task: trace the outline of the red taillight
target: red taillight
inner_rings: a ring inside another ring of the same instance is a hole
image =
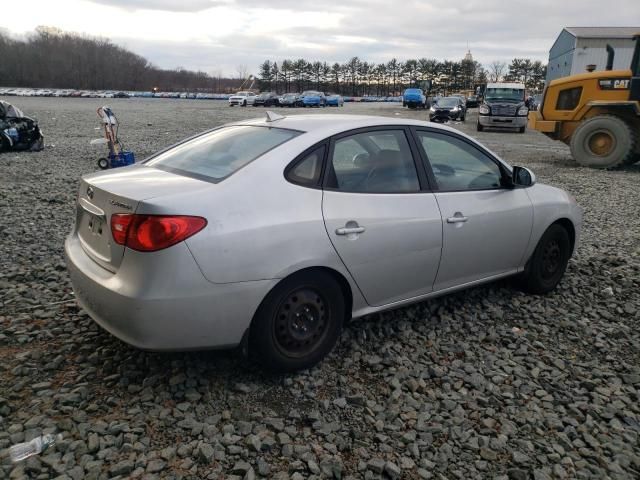
[[[169,247],[186,239],[203,229],[207,223],[206,218],[191,216],[171,216],[128,214],[114,214],[111,218],[111,231],[115,242],[135,250],[148,252],[160,250]]]
[[[114,214],[111,218],[111,227],[112,235],[116,243],[121,245],[125,245],[126,241],[127,234],[128,228],[130,224],[133,219],[134,215],[130,214]]]

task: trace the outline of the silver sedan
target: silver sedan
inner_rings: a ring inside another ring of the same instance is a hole
[[[67,264],[78,302],[102,328],[131,345],[148,350],[185,350],[242,346],[266,367],[284,371],[311,367],[331,351],[346,320],[420,301],[508,276],[517,276],[524,289],[535,294],[547,293],[557,286],[579,241],[583,213],[571,195],[562,190],[536,182],[534,174],[526,168],[512,167],[473,139],[453,129],[420,121],[349,115],[302,115],[283,117],[267,111],[267,118],[238,122],[203,133],[159,153],[138,165],[84,176],[80,184],[75,225],[65,244]]]

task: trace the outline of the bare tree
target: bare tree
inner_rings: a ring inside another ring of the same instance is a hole
[[[154,87],[164,91],[231,91],[238,87],[241,81],[227,78],[214,78],[206,73],[190,71],[180,67],[170,70],[164,70],[156,67],[143,57],[112,43],[107,39],[90,37],[67,32],[51,27],[38,27],[35,32],[28,35],[26,39],[15,39],[0,30],[0,85],[6,86],[48,88],[137,90],[150,90]]]
[[[238,79],[243,80],[245,80],[248,76],[248,69],[247,65],[243,64],[241,64],[236,66],[236,71],[238,75]]]
[[[505,73],[507,65],[506,63],[501,61],[495,60],[489,66],[489,71],[488,69],[489,77],[490,82],[496,82],[500,81],[503,77]]]

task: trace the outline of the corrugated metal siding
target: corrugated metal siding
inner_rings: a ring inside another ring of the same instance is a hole
[[[549,62],[547,68],[547,82],[556,78],[567,76],[571,74],[573,58],[573,53],[576,43],[576,38],[570,33],[563,29],[551,49],[549,56]]]
[[[614,70],[623,69],[629,69],[633,53],[634,43],[632,39],[578,39],[577,46],[573,57],[572,68],[570,74],[585,73],[587,65],[592,64],[596,65],[596,70],[605,70],[607,58],[606,45],[609,44],[615,49],[615,54],[613,68]]]

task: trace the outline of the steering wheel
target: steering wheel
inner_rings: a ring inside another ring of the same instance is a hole
[[[432,164],[432,169],[434,170],[434,174],[437,174],[445,176],[454,176],[455,174],[455,169],[448,165],[444,164],[438,164],[440,163],[436,164]]]

